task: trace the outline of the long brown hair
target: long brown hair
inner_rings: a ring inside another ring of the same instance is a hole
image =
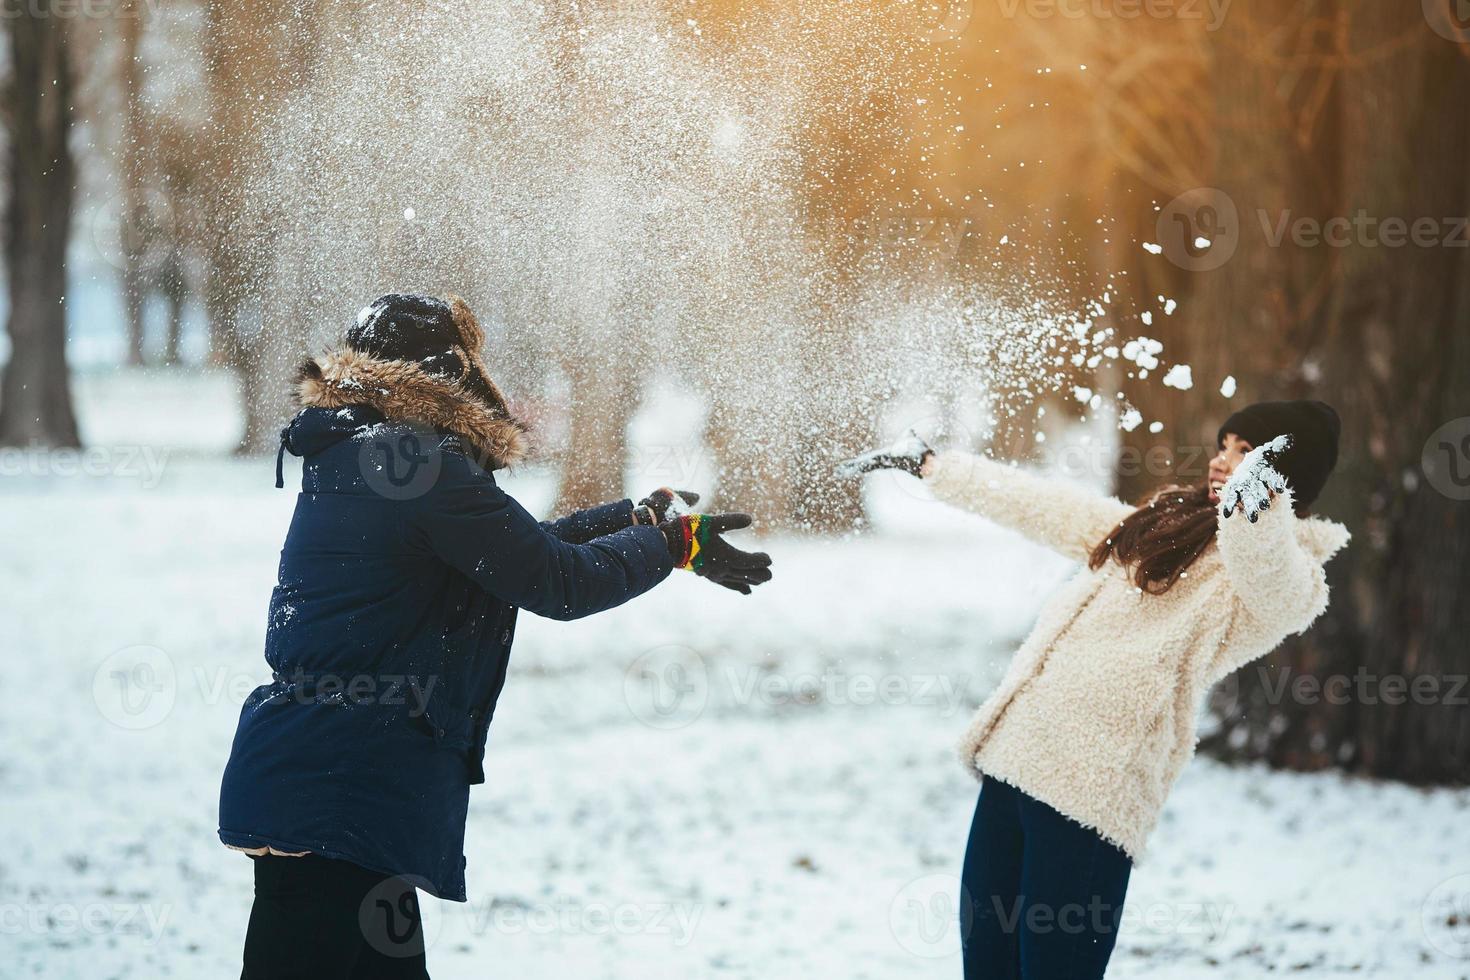
[[[1096,571],[1112,558],[1131,572],[1132,581],[1143,591],[1156,595],[1166,593],[1214,541],[1217,527],[1215,506],[1209,501],[1209,486],[1203,483],[1195,487],[1170,486],[1157,491],[1119,524],[1091,553],[1089,567]]]

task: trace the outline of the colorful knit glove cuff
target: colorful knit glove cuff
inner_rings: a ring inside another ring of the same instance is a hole
[[[704,515],[695,514],[682,516],[665,522],[661,527],[665,534],[675,568],[698,572],[705,562],[703,552],[712,533]]]

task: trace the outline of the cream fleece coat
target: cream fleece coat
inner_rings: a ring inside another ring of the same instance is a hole
[[[1178,583],[1162,596],[1142,593],[1115,561],[1093,572],[1085,566],[1091,549],[1135,509],[1124,503],[977,456],[947,452],[929,458],[923,477],[938,499],[1008,525],[1084,566],[1046,605],[997,689],[977,712],[959,747],[962,759],[975,775],[995,777],[1046,803],[1114,843],[1137,861],[1158,821],[1167,793],[1193,754],[1197,740],[1196,718],[1210,685],[1271,650],[1289,635],[1304,631],[1328,606],[1328,590],[1322,565],[1350,539],[1346,528],[1321,518],[1296,518],[1288,493],[1252,524],[1241,515],[1219,520],[1216,546],[1206,550]]]

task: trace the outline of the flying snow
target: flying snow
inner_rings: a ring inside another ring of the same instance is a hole
[[[1163,378],[1161,383],[1165,386],[1182,390],[1189,390],[1193,387],[1192,368],[1186,364],[1174,364],[1168,371]]]
[[[259,230],[253,249],[269,371],[285,377],[302,351],[330,344],[362,299],[393,290],[465,295],[487,331],[496,378],[510,392],[551,392],[550,404],[570,404],[569,392],[598,392],[641,383],[643,364],[693,391],[751,466],[776,447],[803,443],[812,467],[826,467],[855,417],[868,423],[904,394],[978,398],[986,428],[1024,418],[1048,399],[1072,393],[1091,408],[1103,402],[1089,373],[1120,357],[1136,366],[1135,382],[1159,367],[1160,341],[1121,335],[1110,289],[1090,300],[1014,261],[985,278],[942,268],[916,289],[912,239],[853,226],[830,238],[868,243],[859,258],[835,256],[808,223],[812,113],[858,112],[878,79],[841,77],[842,47],[875,33],[874,11],[855,11],[842,25],[849,36],[785,43],[802,33],[771,29],[772,42],[732,59],[691,31],[671,32],[639,5],[580,5],[575,16],[554,19],[531,0],[431,7],[407,22],[387,0],[369,0],[347,12],[328,11],[319,71],[289,99],[269,135],[270,165],[247,183],[245,227]],[[833,266],[858,269],[850,284],[834,283]],[[1006,234],[998,243],[1011,251],[1025,247]]]

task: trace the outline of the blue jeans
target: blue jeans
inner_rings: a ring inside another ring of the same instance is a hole
[[[1123,851],[1051,807],[998,780],[985,778],[971,829],[963,868],[961,902],[965,980],[1101,980],[1115,943],[1132,862]]]

